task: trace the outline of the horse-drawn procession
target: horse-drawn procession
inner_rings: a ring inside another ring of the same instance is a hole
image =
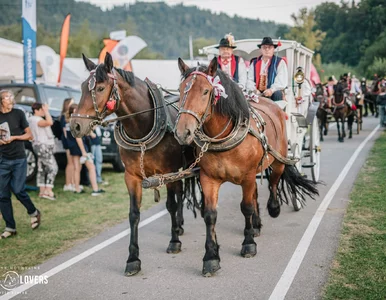
[[[261,223],[256,175],[267,178],[269,193],[267,208],[270,216],[274,218],[279,216],[282,203],[292,203],[295,210],[299,210],[306,200],[318,195],[321,147],[324,132],[320,132],[320,113],[328,111],[334,115],[342,111],[341,120],[349,119],[349,131],[355,118],[350,117],[349,111],[360,105],[356,97],[348,103],[344,95],[347,89],[342,79],[334,85],[334,106],[325,106],[331,99],[324,90],[314,92],[310,76],[313,52],[295,41],[282,41],[269,38],[234,41],[228,37],[223,44],[206,47],[201,51],[208,56],[208,65],[188,66],[181,58],[176,61],[181,73],[181,80],[178,95],[166,90],[147,79],[143,81],[135,77],[133,73],[114,67],[111,55],[107,52],[104,63],[97,65],[84,56],[84,63],[90,75],[82,85],[82,95],[77,112],[71,117],[71,131],[76,138],[87,135],[94,125],[115,122],[115,136],[125,168],[125,180],[130,197],[130,237],[129,256],[126,263],[125,276],[136,275],[142,269],[139,257],[138,228],[143,187],[154,189],[155,200],[159,201],[159,188],[165,185],[167,190],[166,206],[171,218],[171,238],[167,249],[168,253],[180,253],[182,244],[179,237],[184,233],[183,202],[195,212],[198,208],[206,225],[206,239],[202,273],[206,276],[212,276],[220,267],[219,249],[215,228],[217,217],[217,207],[220,186],[225,182],[231,182],[242,187],[241,211],[245,218],[244,239],[240,252],[243,257],[254,257],[258,251],[254,238],[260,234]],[[227,62],[221,58],[221,47],[233,49]],[[106,120],[105,116],[116,113],[116,118]],[[251,62],[239,67],[240,61]],[[356,115],[358,127],[362,119]],[[248,74],[243,73],[249,67]]]

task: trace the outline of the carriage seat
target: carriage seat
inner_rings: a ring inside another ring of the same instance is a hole
[[[288,102],[284,100],[277,100],[279,101],[274,101],[274,103],[276,103],[284,112],[285,107],[287,106]]]

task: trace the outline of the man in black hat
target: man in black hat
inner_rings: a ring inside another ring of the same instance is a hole
[[[236,48],[233,35],[230,33],[220,40],[219,45],[215,48],[219,49],[218,63],[221,70],[230,76],[233,80],[241,85],[245,88],[247,79],[247,73],[246,66],[244,60],[240,57],[233,54],[233,50]]]
[[[288,69],[285,60],[277,56],[274,56],[274,52],[278,45],[273,43],[272,39],[269,37],[264,37],[261,44],[257,45],[261,50],[262,55],[251,60],[251,62],[248,73],[247,86],[247,90],[262,94],[264,96],[270,98],[275,101],[282,100],[283,96],[282,91],[288,86]]]

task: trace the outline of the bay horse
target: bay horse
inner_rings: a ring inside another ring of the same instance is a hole
[[[338,135],[338,141],[343,143],[346,136],[345,127],[345,121],[347,117],[347,119],[349,134],[349,139],[353,138],[352,137],[352,127],[354,120],[354,113],[352,108],[347,102],[348,95],[347,92],[347,84],[344,80],[340,80],[334,87],[334,105],[333,116],[335,120],[337,125]],[[340,127],[340,122],[342,126],[342,132],[341,134]]]
[[[256,255],[256,244],[254,240],[255,228],[261,229],[261,221],[259,213],[258,193],[255,175],[270,167],[269,186],[270,195],[267,205],[270,216],[276,218],[280,213],[280,202],[289,203],[286,191],[289,197],[300,197],[304,200],[304,195],[314,197],[318,192],[315,183],[301,176],[294,165],[297,161],[287,160],[288,143],[286,132],[285,115],[281,108],[270,99],[259,98],[259,103],[252,102],[248,103],[242,91],[237,84],[218,68],[217,59],[213,59],[208,66],[198,66],[194,68],[189,68],[180,57],[178,63],[182,78],[180,85],[180,108],[175,129],[175,136],[181,145],[189,145],[194,142],[201,158],[200,163],[200,180],[204,195],[204,199],[201,212],[206,225],[206,234],[205,253],[202,272],[204,276],[212,276],[220,267],[219,247],[215,230],[219,189],[222,183],[229,182],[242,186],[242,197],[240,208],[245,218],[244,239],[240,253],[244,257],[252,257]]]
[[[320,132],[320,141],[324,141],[324,140],[323,136],[328,134],[328,114],[330,110],[324,88],[322,84],[318,83],[317,85],[316,83],[315,101],[320,103],[316,114],[317,118]]]
[[[129,253],[124,274],[128,276],[134,275],[141,270],[141,262],[139,258],[138,229],[142,196],[142,180],[147,176],[175,172],[184,166],[185,159],[189,162],[194,159],[192,147],[182,147],[175,139],[172,132],[177,114],[177,109],[164,105],[163,109],[155,110],[157,102],[163,103],[157,96],[156,86],[136,78],[132,72],[113,67],[113,61],[111,55],[107,52],[104,63],[97,65],[83,55],[84,64],[90,73],[89,77],[82,83],[81,88],[82,93],[77,113],[72,115],[70,124],[72,134],[76,137],[86,136],[94,125],[102,123],[104,117],[114,112],[120,120],[116,123],[114,131],[122,161],[125,167],[124,177],[130,198],[130,209],[129,213],[130,229],[130,238]],[[167,249],[167,253],[177,253],[181,251],[181,242],[178,236],[183,234],[183,200],[189,196],[194,197],[193,188],[194,178],[185,179],[185,190],[181,180],[166,184],[167,194],[166,206],[171,218],[171,239]],[[178,95],[174,98],[178,101]]]

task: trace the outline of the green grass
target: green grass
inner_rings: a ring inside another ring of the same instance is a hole
[[[350,197],[351,201],[344,219],[343,230],[338,252],[333,263],[329,280],[324,290],[323,299],[356,299],[365,300],[386,299],[386,130],[376,142],[366,163],[362,169],[356,182]]]
[[[78,195],[68,192],[63,192],[64,174],[61,170],[57,177],[54,191],[57,197],[56,201],[39,198],[37,192],[29,192],[34,204],[42,213],[42,223],[39,229],[32,231],[30,227],[30,219],[21,203],[13,197],[14,214],[17,225],[17,235],[9,239],[0,240],[0,278],[2,274],[1,269],[9,269],[22,270],[29,267],[35,266],[85,240],[95,236],[102,231],[127,219],[129,206],[129,196],[124,182],[123,173],[116,173],[111,169],[103,169],[103,178],[108,181],[110,185],[101,187],[107,192],[97,197],[91,197],[91,188],[85,188],[87,193]],[[141,211],[145,210],[155,204],[153,190],[144,190]],[[160,198],[165,199],[166,191],[163,187]],[[5,224],[0,215],[1,228],[4,228]]]

